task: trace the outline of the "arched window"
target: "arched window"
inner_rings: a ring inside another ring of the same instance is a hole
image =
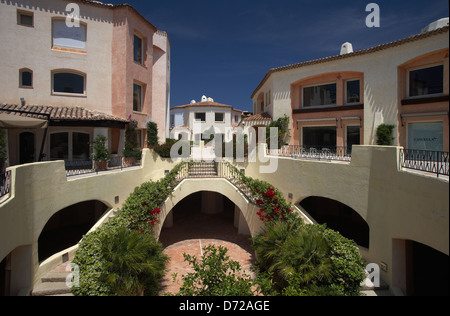
[[[33,86],[33,72],[31,69],[25,68],[23,68],[19,70],[19,87],[22,88],[32,88]]]
[[[71,70],[56,70],[52,72],[52,93],[60,94],[61,93],[85,95],[86,93],[86,75],[82,73]]]

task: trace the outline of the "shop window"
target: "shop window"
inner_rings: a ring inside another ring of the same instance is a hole
[[[419,122],[415,123],[408,123],[408,149],[424,150],[433,151],[443,151],[443,122]]]
[[[313,147],[319,149],[328,148],[332,148],[336,147],[337,137],[336,126],[320,126],[316,127],[303,127],[303,147]]]

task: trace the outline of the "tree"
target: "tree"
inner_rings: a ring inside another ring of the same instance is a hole
[[[203,254],[200,261],[194,256],[183,254],[185,259],[192,267],[194,271],[183,276],[183,283],[178,294],[182,296],[253,296],[252,287],[256,285],[249,276],[242,272],[240,264],[236,261],[231,260],[227,253],[228,249],[220,246],[217,249],[214,245],[210,245],[203,248]]]
[[[392,135],[392,132],[395,127],[394,125],[384,124],[380,124],[382,125],[379,125],[376,132],[377,138],[377,144],[380,145],[391,146],[394,139]]]
[[[150,147],[154,147],[158,145],[159,144],[158,133],[158,128],[156,123],[154,122],[148,122],[147,125],[147,145]]]

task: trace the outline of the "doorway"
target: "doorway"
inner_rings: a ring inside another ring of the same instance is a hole
[[[20,164],[23,164],[35,162],[35,136],[33,133],[29,132],[22,132],[19,137],[19,148]]]

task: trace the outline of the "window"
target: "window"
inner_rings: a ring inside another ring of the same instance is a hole
[[[17,21],[18,25],[33,27],[34,25],[34,19],[33,12],[24,11],[18,10],[17,13]]]
[[[143,89],[141,85],[134,83],[133,86],[133,111],[140,112],[142,112],[142,101]]]
[[[303,106],[306,107],[318,106],[335,105],[336,103],[336,83],[331,83],[333,84],[328,84],[303,88]]]
[[[444,68],[443,64],[437,66],[431,67],[414,70],[409,71],[409,97],[425,96],[429,95],[442,94],[444,90],[444,74],[443,76]]]
[[[52,78],[53,76],[53,93],[59,93],[78,94],[85,95],[85,76],[81,74],[74,73],[68,72],[54,72]]]
[[[33,72],[29,69],[25,69],[25,68],[19,70],[19,87],[22,88],[32,88],[33,86]]]
[[[85,133],[73,132],[72,135],[72,148],[73,150],[72,155],[72,159],[75,160],[89,160],[90,152],[89,142],[90,140],[90,135]]]
[[[69,134],[66,132],[62,133],[55,133],[50,135],[50,160],[68,160],[69,156]]]
[[[360,80],[351,80],[346,82],[346,104],[351,104],[360,103]]]
[[[76,132],[60,132],[58,133],[54,133],[50,135],[50,160],[81,160],[83,161],[90,160],[90,148],[89,144],[90,140],[90,136],[88,133]]]
[[[319,127],[303,127],[303,146],[308,147],[313,147],[319,150],[327,147],[332,148],[336,147],[337,137],[336,126],[321,126]]]
[[[52,21],[53,33],[53,47],[59,47],[80,50],[86,50],[86,25],[81,23],[79,27],[68,27],[65,20],[61,20],[57,19]]]
[[[206,113],[202,112],[203,113],[195,113],[195,121],[199,121],[204,122],[206,121]]]
[[[354,145],[360,145],[360,126],[347,126],[346,129],[346,140],[347,152],[350,153],[351,153],[352,147]]]
[[[408,149],[424,150],[435,151],[443,151],[443,122],[419,122],[415,123],[408,123]]]
[[[139,36],[135,35],[134,36],[133,55],[134,61],[140,64],[143,64],[143,40]]]
[[[215,122],[224,122],[224,113],[215,113]]]

